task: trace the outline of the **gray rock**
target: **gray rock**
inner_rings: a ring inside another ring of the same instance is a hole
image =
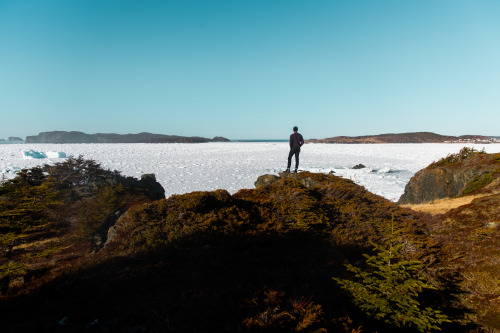
[[[500,222],[489,222],[488,224],[487,222],[486,228],[488,228],[492,229],[496,228],[500,226]]]
[[[400,204],[420,204],[444,198],[451,198],[462,195],[469,185],[474,186],[471,182],[476,181],[489,174],[495,177],[495,171],[499,166],[497,155],[481,153],[463,159],[458,161],[443,163],[440,165],[432,165],[419,171],[411,178],[398,202]],[[492,185],[497,183],[493,180]]]
[[[106,241],[104,245],[105,246],[113,240],[117,235],[117,229],[116,224],[112,226],[108,229],[107,237]]]
[[[279,177],[269,174],[265,174],[267,175],[262,175],[258,177],[254,184],[256,188],[267,186],[273,183],[279,179]]]
[[[312,187],[318,185],[318,182],[314,181],[312,178],[308,177],[301,177],[299,173],[281,172],[280,174],[279,172],[280,178],[284,179],[288,178],[297,179],[300,183],[306,187]]]
[[[399,204],[420,204],[443,198],[450,198],[458,195],[469,181],[479,172],[471,169],[461,172],[454,172],[446,168],[436,168],[434,169],[425,169],[421,170],[414,175],[406,186],[405,191],[398,201]]]
[[[304,186],[309,187],[317,186],[319,183],[315,181],[311,178],[310,177],[306,177],[299,180]]]

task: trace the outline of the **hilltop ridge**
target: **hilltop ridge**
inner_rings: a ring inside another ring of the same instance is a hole
[[[26,137],[26,143],[195,143],[218,142],[228,142],[229,140],[225,138],[217,136],[211,139],[196,136],[190,137],[172,135],[156,134],[145,132],[134,134],[126,134],[104,133],[88,134],[77,131],[52,131],[48,132],[42,132],[37,135]]]
[[[442,135],[430,132],[410,132],[408,133],[392,133],[376,135],[358,136],[340,136],[321,139],[310,139],[306,142],[315,143],[331,143],[354,144],[367,144],[390,143],[489,143],[500,142],[500,138],[496,137],[477,135],[447,136]]]

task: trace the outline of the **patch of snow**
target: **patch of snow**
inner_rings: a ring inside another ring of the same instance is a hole
[[[47,151],[46,154],[47,158],[67,158],[66,154],[63,152],[51,151]]]

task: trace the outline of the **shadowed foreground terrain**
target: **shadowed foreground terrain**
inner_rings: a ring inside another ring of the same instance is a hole
[[[462,273],[461,287],[465,292],[461,299],[472,311],[475,319],[499,330],[500,326],[500,153],[488,154],[466,147],[458,153],[447,156],[420,171],[410,180],[399,203],[409,203],[412,209],[430,212],[435,215],[436,222],[431,224],[430,228],[432,236],[443,245],[443,251],[447,252],[446,257],[455,259],[456,270]]]
[[[336,176],[302,172],[298,174],[269,175],[261,177],[256,190],[242,190],[231,196],[227,191],[195,192],[154,201],[146,195],[136,199],[121,186],[102,200],[71,198],[66,205],[85,205],[85,199],[94,205],[82,211],[102,210],[106,202],[114,202],[107,214],[69,221],[54,234],[45,229],[46,238],[69,238],[64,248],[46,252],[39,248],[35,262],[25,262],[33,245],[26,237],[16,240],[16,249],[4,262],[13,262],[20,267],[17,271],[3,271],[10,279],[0,303],[2,332],[152,332],[356,332],[423,331],[424,323],[405,323],[405,316],[416,309],[405,303],[409,296],[403,294],[405,279],[393,278],[390,294],[396,296],[380,314],[371,313],[353,301],[352,296],[333,279],[357,279],[345,267],[349,263],[368,272],[373,268],[366,263],[374,252],[374,244],[385,247],[391,239],[397,239],[395,247],[387,247],[394,253],[384,267],[394,265],[405,269],[414,264],[421,268],[412,277],[424,281],[429,288],[414,291],[422,309],[438,309],[447,319],[436,324],[445,332],[479,332],[481,328],[468,319],[470,313],[463,301],[462,277],[449,253],[431,233],[431,227],[440,222],[432,217],[403,208],[345,179]],[[62,211],[59,205],[48,202],[39,215],[45,226]],[[3,202],[12,204],[13,200],[4,184],[0,193]],[[73,257],[60,261],[56,259],[70,247],[76,248]],[[44,273],[26,278],[38,263],[45,268]],[[48,175],[40,184],[58,182]],[[92,187],[102,197],[105,186]],[[1,223],[8,225],[4,208]],[[395,324],[387,318],[402,316]],[[91,224],[93,228],[82,228],[85,223]],[[120,200],[127,193],[127,201]]]

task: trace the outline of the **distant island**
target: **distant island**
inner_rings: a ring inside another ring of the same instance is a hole
[[[88,134],[76,131],[52,131],[50,132],[42,132],[34,136],[28,136],[25,142],[28,143],[195,143],[218,142],[227,142],[231,141],[222,137],[215,137],[211,139],[196,136],[188,137],[173,135],[156,134],[144,132],[136,134],[124,134],[106,133]]]
[[[2,139],[0,139],[0,144],[3,143],[21,143],[25,141],[21,138],[17,137],[9,137],[8,140]]]
[[[409,133],[405,133],[393,134],[395,133],[366,136],[357,136],[353,137],[347,136],[340,136],[322,139],[310,139],[306,141],[309,143],[328,143],[351,144],[369,144],[392,143],[500,143],[500,138],[498,137],[477,135],[449,136],[445,136],[430,132],[413,132]]]

